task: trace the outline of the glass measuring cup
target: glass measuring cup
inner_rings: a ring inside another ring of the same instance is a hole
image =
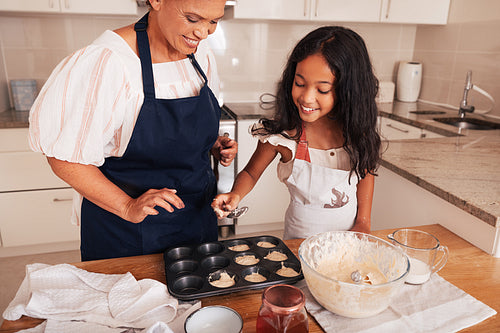
[[[414,284],[422,284],[429,280],[432,273],[436,273],[443,268],[447,261],[448,255],[448,248],[440,243],[436,237],[426,232],[414,229],[400,229],[387,236],[395,246],[399,246],[408,255],[410,262],[410,271],[405,283]],[[439,258],[437,255],[440,252],[442,254]]]

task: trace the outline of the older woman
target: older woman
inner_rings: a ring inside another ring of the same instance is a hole
[[[217,219],[210,206],[216,190],[215,178],[210,165],[209,151],[226,167],[234,158],[238,147],[235,141],[218,135],[220,108],[212,90],[218,93],[219,80],[213,55],[203,40],[215,30],[224,13],[225,0],[150,0],[150,11],[135,24],[104,33],[90,45],[65,58],[55,69],[42,89],[30,113],[30,142],[33,150],[44,153],[55,174],[72,186],[79,194],[74,201],[75,219],[81,226],[81,249],[82,261],[162,252],[167,247],[190,243],[196,243],[217,240]]]

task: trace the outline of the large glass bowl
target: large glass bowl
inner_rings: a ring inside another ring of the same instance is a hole
[[[299,256],[302,266],[302,271],[309,289],[316,301],[329,311],[342,316],[353,318],[363,318],[375,315],[385,310],[389,305],[394,295],[398,293],[401,287],[405,282],[410,266],[408,257],[401,249],[377,237],[362,233],[346,231],[332,231],[318,234],[307,238],[299,247]],[[387,282],[379,284],[370,284],[340,281],[321,274],[317,270],[318,264],[325,260],[332,264],[331,269],[347,270],[349,274],[357,268],[369,265],[374,266],[387,278]]]

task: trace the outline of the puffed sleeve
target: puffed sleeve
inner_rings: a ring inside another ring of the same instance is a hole
[[[54,70],[40,92],[30,112],[29,140],[32,149],[51,157],[70,162],[100,166],[104,163],[105,151],[118,151],[121,130],[123,125],[124,115],[128,112],[133,112],[138,102],[137,97],[130,94],[130,84],[127,73],[122,61],[109,49],[96,45],[90,45],[65,58]]]

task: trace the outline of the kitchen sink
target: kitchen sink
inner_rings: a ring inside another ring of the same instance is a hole
[[[497,123],[479,119],[473,118],[448,117],[450,118],[434,118],[433,120],[446,124],[465,129],[478,130],[491,130],[500,129],[500,123]]]

